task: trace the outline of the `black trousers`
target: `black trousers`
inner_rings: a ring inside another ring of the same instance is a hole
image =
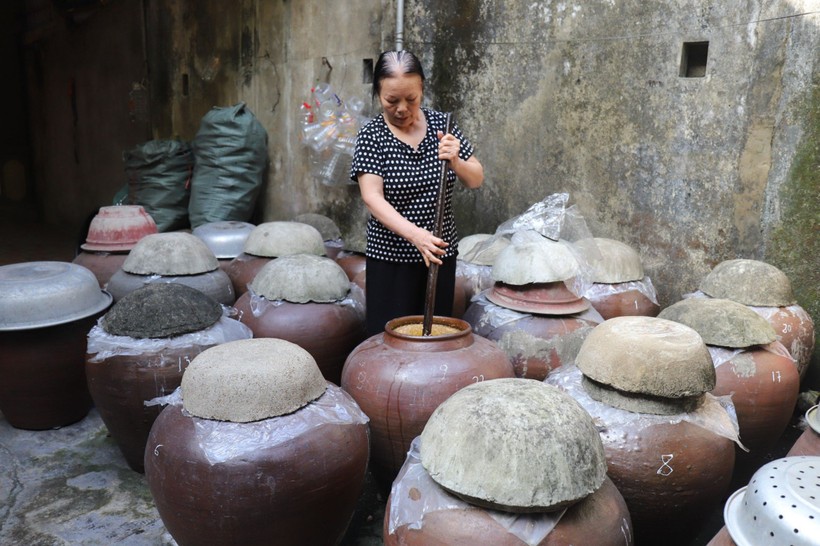
[[[373,259],[368,257],[366,261],[366,306],[367,310],[366,323],[368,335],[370,336],[383,332],[387,322],[395,318],[411,315],[424,315],[428,269],[423,262],[413,263],[397,263]],[[433,314],[439,316],[452,316],[457,257],[444,258],[438,270]]]

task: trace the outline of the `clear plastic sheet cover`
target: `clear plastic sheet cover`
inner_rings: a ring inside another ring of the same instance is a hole
[[[424,515],[443,510],[464,510],[470,508],[483,510],[510,533],[530,546],[537,546],[556,526],[565,512],[566,508],[553,512],[517,514],[477,507],[466,502],[444,490],[431,478],[420,462],[419,451],[420,437],[416,437],[411,443],[405,462],[391,488],[391,505],[389,515],[388,533],[394,535],[397,529],[405,525],[410,529],[422,529]],[[413,488],[419,491],[420,495],[410,493]],[[481,541],[476,536],[477,543]]]
[[[352,307],[359,317],[364,321],[365,311],[365,297],[361,288],[356,284],[351,282],[347,295],[343,298],[334,302],[326,302],[332,304]],[[248,287],[249,303],[252,314],[257,318],[266,313],[269,309],[278,307],[287,302],[286,300],[270,300],[255,293],[249,283]]]
[[[537,315],[529,314],[520,312],[497,305],[487,299],[486,290],[472,297],[471,302],[483,308],[480,324],[475,326],[482,327],[488,324],[495,329],[508,324]],[[560,317],[575,317],[593,322],[597,324],[604,322],[603,318],[597,310],[590,306],[586,311],[571,315],[560,315]]]
[[[156,354],[171,350],[177,350],[195,346],[211,346],[233,341],[253,338],[253,333],[250,328],[236,320],[223,315],[215,324],[208,328],[179,336],[168,338],[137,338],[109,334],[101,326],[102,317],[98,320],[96,325],[91,329],[87,337],[87,353],[91,356],[89,362],[100,362],[108,358],[119,355],[136,356],[151,353]]]
[[[581,385],[582,371],[576,366],[563,366],[551,372],[544,382],[556,386],[571,395],[592,416],[597,428],[602,431],[612,427],[630,426],[641,429],[658,424],[675,424],[685,421],[733,441],[744,450],[746,450],[739,438],[739,431],[736,412],[730,396],[714,396],[706,392],[701,402],[694,411],[671,415],[657,415],[633,412],[614,407],[592,399]]]
[[[477,294],[492,287],[494,283],[492,276],[492,266],[475,264],[459,259],[456,266],[456,273],[457,277],[461,277],[466,280],[470,293]]]
[[[651,280],[647,275],[639,281],[630,281],[626,282],[609,284],[605,283],[594,283],[585,291],[583,295],[588,298],[594,300],[631,291],[637,291],[649,299],[654,305],[659,305],[657,297],[657,293]]]
[[[200,450],[211,465],[220,464],[256,451],[273,447],[289,441],[316,427],[328,424],[335,425],[361,425],[369,423],[369,419],[350,396],[339,387],[329,382],[323,395],[293,413],[248,423],[239,423],[199,418],[190,415],[183,409],[183,414],[193,419]],[[171,394],[145,402],[145,406],[162,405],[183,406],[183,397],[181,386]]]

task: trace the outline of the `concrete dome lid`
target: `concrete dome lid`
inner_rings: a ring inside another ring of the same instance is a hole
[[[315,213],[304,213],[293,218],[294,222],[302,223],[310,225],[319,231],[324,241],[336,240],[340,238],[341,234],[340,230],[334,221],[330,217]]]
[[[767,320],[745,305],[726,299],[690,298],[678,302],[661,311],[659,318],[670,320],[686,325],[698,332],[706,344],[734,348],[742,348],[770,343],[776,340],[776,332]]]
[[[796,303],[789,278],[779,269],[765,262],[747,259],[735,259],[721,262],[701,281],[700,290],[712,297],[729,299],[745,305],[778,307],[792,305]]]
[[[499,253],[510,244],[510,240],[505,237],[499,237],[489,234],[474,234],[461,238],[458,244],[459,258],[464,261],[478,265],[489,266],[493,265]]]
[[[320,256],[325,254],[324,240],[318,230],[313,226],[299,222],[276,221],[261,224],[252,230],[245,242],[244,253],[262,257],[278,257],[296,254],[311,254]]]
[[[566,245],[543,237],[540,241],[531,240],[524,242],[510,244],[499,253],[493,265],[492,272],[493,280],[515,285],[563,281],[576,276],[580,270],[578,262]]]
[[[202,418],[243,423],[266,419],[294,412],[321,396],[327,388],[327,383],[314,359],[306,350],[291,342],[274,338],[259,338],[234,341],[212,347],[197,355],[184,372],[181,384],[184,408],[192,415]]]
[[[100,325],[108,334],[138,338],[168,338],[206,329],[215,324],[223,315],[221,305],[201,291],[179,283],[149,283],[127,294],[114,305],[103,318]]]
[[[598,251],[598,256],[591,255],[589,261],[592,271],[592,282],[612,284],[640,280],[644,278],[644,272],[638,252],[628,245],[616,240],[605,238],[593,238]]]
[[[510,378],[490,380],[473,384],[454,393],[433,412],[421,433],[420,459],[423,466],[438,484],[469,502],[491,508],[516,512],[540,512],[553,510],[575,503],[597,490],[606,476],[606,463],[602,441],[590,415],[569,395],[552,386],[536,380]]]
[[[279,258],[266,263],[252,281],[251,287],[256,294],[271,300],[284,300],[295,303],[320,302],[334,302],[344,298],[350,291],[350,281],[343,269],[337,262],[329,258],[306,254],[298,254]]]
[[[592,380],[624,392],[667,398],[681,398],[695,396],[713,390],[716,378],[713,362],[707,347],[698,332],[688,326],[661,318],[641,316],[623,316],[610,319],[596,326],[584,340],[576,358],[576,363],[583,374]]]
[[[192,234],[184,232],[167,232],[147,235],[138,241],[129,253],[122,266],[123,271],[133,274],[142,275],[160,275],[164,276],[201,274],[216,270],[219,266],[219,262],[214,254],[202,240]]]

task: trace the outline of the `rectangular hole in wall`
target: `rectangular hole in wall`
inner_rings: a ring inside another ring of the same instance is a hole
[[[709,43],[707,40],[703,42],[684,42],[681,57],[680,76],[689,78],[700,77],[704,77],[706,73]]]
[[[373,71],[374,67],[373,63],[373,59],[362,59],[362,83],[370,85],[373,83]]]
[[[189,94],[189,77],[187,73],[183,73],[182,76],[182,95],[186,98]]]

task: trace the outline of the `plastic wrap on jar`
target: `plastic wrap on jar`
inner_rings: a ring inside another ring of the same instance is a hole
[[[609,284],[605,283],[594,283],[585,291],[583,295],[588,298],[594,300],[631,291],[636,291],[643,295],[655,305],[659,305],[656,290],[650,278],[647,276],[640,280]]]

